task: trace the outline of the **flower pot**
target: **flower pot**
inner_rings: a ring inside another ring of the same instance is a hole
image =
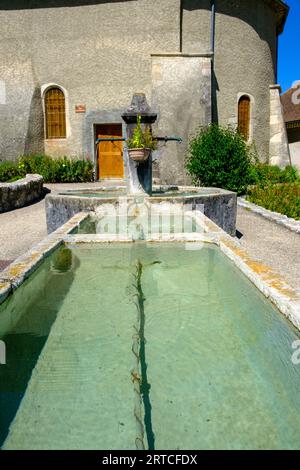
[[[131,159],[136,162],[142,162],[146,161],[149,157],[150,153],[151,150],[147,148],[134,148],[132,149],[128,149],[128,154]]]

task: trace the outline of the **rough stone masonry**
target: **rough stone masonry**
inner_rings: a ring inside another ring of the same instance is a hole
[[[97,174],[97,153],[95,147],[96,125],[122,123],[121,115],[134,93],[145,93],[149,104],[159,113],[154,132],[158,136],[177,135],[185,140],[182,146],[172,142],[154,156],[157,160],[155,174],[162,184],[188,184],[184,161],[188,140],[198,127],[213,121],[225,125],[238,125],[238,104],[242,96],[250,98],[249,143],[255,143],[261,160],[269,158],[283,167],[288,160],[285,144],[274,127],[279,125],[272,116],[270,125],[270,108],[274,108],[273,95],[268,88],[276,83],[277,56],[276,51],[277,36],[283,31],[289,8],[280,0],[223,0],[217,3],[206,0],[119,0],[93,1],[63,0],[57,3],[49,0],[30,2],[23,0],[2,0],[0,6],[0,160],[15,160],[20,154],[43,153],[53,156],[89,157],[94,163]],[[65,133],[62,137],[47,137],[47,116],[45,98],[48,90],[61,90],[64,102],[63,116]],[[123,173],[127,176],[126,165]]]

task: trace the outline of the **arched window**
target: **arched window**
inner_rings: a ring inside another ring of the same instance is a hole
[[[248,141],[250,136],[250,108],[251,102],[249,97],[245,95],[240,98],[238,105],[238,128],[240,132],[244,137],[246,141]]]
[[[65,101],[65,97],[63,92],[60,88],[56,87],[52,87],[46,91],[45,96],[45,109],[46,131],[46,139],[62,138],[66,138],[66,124]]]

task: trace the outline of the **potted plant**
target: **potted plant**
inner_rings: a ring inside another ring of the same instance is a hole
[[[134,130],[132,137],[127,140],[128,156],[133,160],[137,162],[142,162],[146,161],[149,157],[151,150],[155,150],[156,146],[156,142],[153,138],[151,132],[148,128],[144,131],[141,126],[141,118],[140,114],[137,118],[137,125]]]

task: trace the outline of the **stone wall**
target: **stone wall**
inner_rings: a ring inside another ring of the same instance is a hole
[[[278,85],[270,86],[270,137],[269,158],[269,162],[273,165],[277,165],[283,168],[290,164],[290,158],[287,134],[286,126],[284,120],[283,111],[280,96],[281,87]]]
[[[268,155],[270,134],[270,104],[269,85],[274,83],[276,66],[276,16],[268,0],[224,0],[216,3],[215,46],[213,75],[210,74],[211,24],[211,0],[100,0],[70,0],[35,2],[20,0],[3,0],[0,5],[0,90],[4,90],[0,103],[0,158],[14,160],[21,154],[47,153],[53,156],[65,155],[77,157],[84,156],[96,160],[94,144],[94,125],[100,123],[123,122],[120,117],[135,92],[144,92],[151,103],[159,112],[157,132],[180,135],[185,141],[185,145],[168,144],[157,175],[165,182],[185,183],[187,179],[184,167],[186,143],[196,127],[206,123],[211,116],[222,125],[237,124],[237,100],[242,93],[251,96],[251,141],[255,142],[262,159]],[[45,139],[44,126],[44,94],[48,87],[58,85],[65,91],[66,101],[67,139]],[[87,112],[75,113],[75,105],[84,105]]]
[[[0,1],[0,80],[6,85],[6,97],[5,104],[0,105],[0,158],[14,160],[21,154],[42,151],[52,155],[86,156],[94,158],[94,145],[93,124],[111,121],[91,121],[92,116],[96,117],[117,112],[121,123],[121,113],[127,106],[135,92],[144,92],[148,98],[151,94],[151,53],[162,50],[169,52],[178,51],[180,39],[180,0],[164,0],[160,2],[149,0],[122,0],[116,1],[72,0],[29,2],[18,0],[10,0],[10,5],[5,9]],[[48,87],[55,84],[60,86],[66,91],[67,139],[44,139],[43,105],[42,94]],[[86,105],[86,113],[75,113],[75,105]],[[88,143],[86,137],[87,122],[91,127]],[[39,3],[46,6],[38,7]]]
[[[184,139],[182,145],[171,141],[153,156],[158,160],[160,182],[164,184],[185,184],[189,183],[184,167],[184,157],[186,150],[189,136],[193,134],[199,126],[209,124],[211,120],[211,55],[190,54],[180,53],[178,54],[156,54],[152,56],[152,106],[158,113],[158,119],[153,128],[156,135],[163,136],[178,136]]]
[[[274,13],[268,4],[262,0],[228,0],[216,2],[216,9],[214,79],[213,95],[215,104],[213,111],[214,119],[224,125],[231,124],[235,126],[238,120],[238,100],[244,93],[251,98],[250,142],[254,142],[261,158],[266,160],[269,150],[269,140],[270,136],[269,125],[270,101],[269,86],[275,82],[276,57],[276,19]]]
[[[181,44],[183,53],[196,54],[202,52],[210,52],[211,46],[210,42],[211,12],[211,0],[188,0],[182,0],[182,35]]]
[[[43,194],[43,180],[42,176],[33,174],[32,175],[28,174],[24,179],[17,180],[16,182],[8,183],[0,183],[0,213],[22,207],[34,201],[39,199]]]

